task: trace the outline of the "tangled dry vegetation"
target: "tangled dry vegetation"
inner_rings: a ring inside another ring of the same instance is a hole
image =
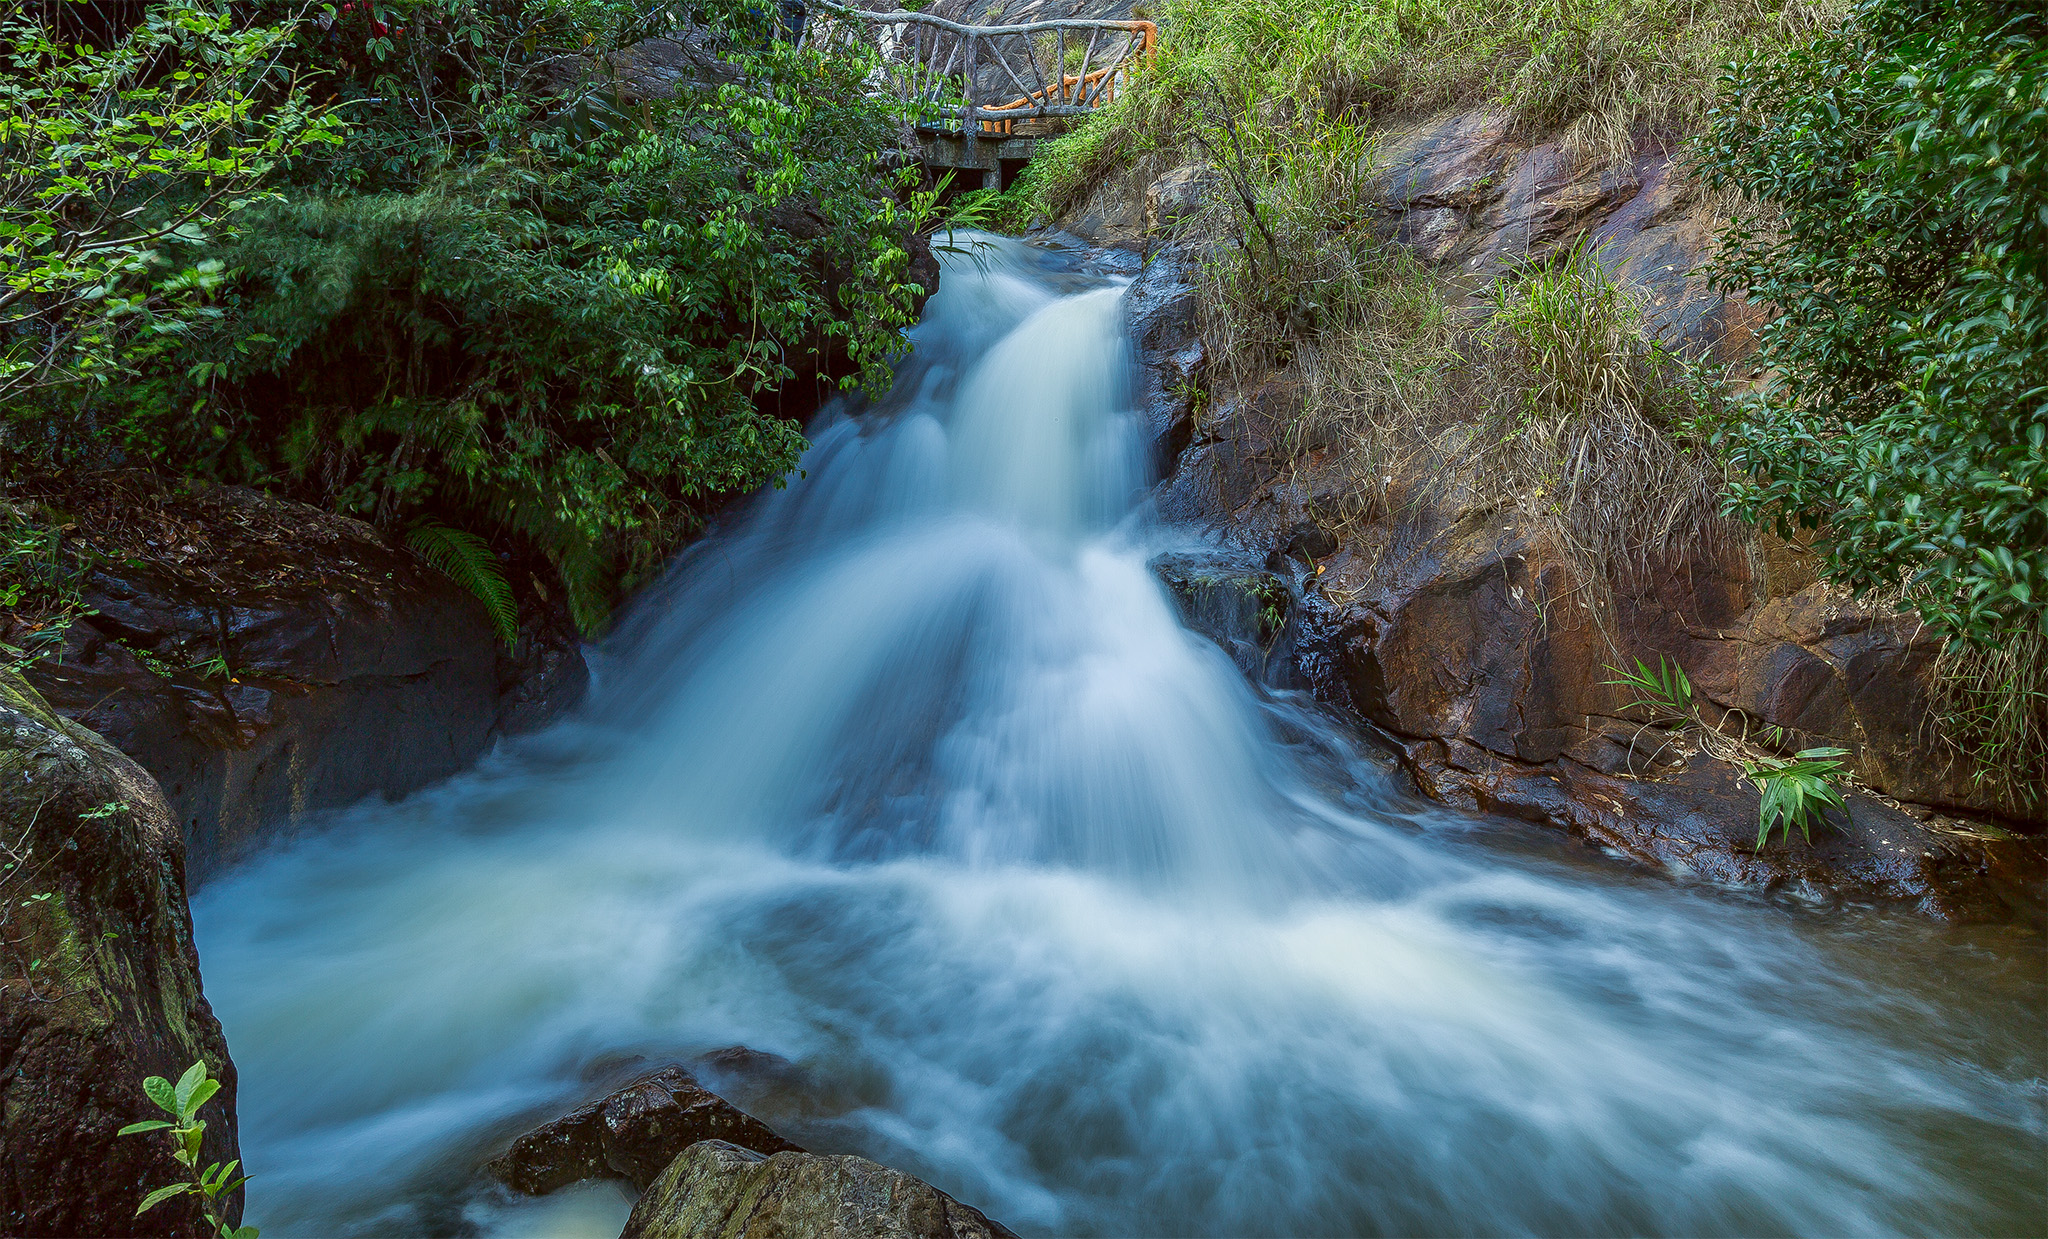
[[[1370,132],[1361,124],[1322,116],[1280,134],[1222,122],[1200,143],[1234,188],[1186,225],[1216,256],[1205,266],[1202,327],[1212,359],[1213,409],[1242,408],[1260,387],[1288,393],[1279,409],[1266,402],[1270,469],[1302,478],[1340,531],[1387,514],[1395,486],[1406,488],[1406,502],[1458,495],[1460,506],[1519,512],[1523,525],[1562,551],[1597,609],[1611,591],[1675,550],[1737,550],[1749,533],[1720,515],[1719,467],[1691,427],[1710,397],[1690,366],[1650,337],[1638,296],[1609,277],[1597,252],[1575,245],[1513,271],[1470,305],[1406,250],[1388,245],[1368,208],[1377,171]],[[1214,433],[1247,434],[1245,419],[1218,419]]]

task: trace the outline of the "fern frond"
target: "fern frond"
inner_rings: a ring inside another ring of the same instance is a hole
[[[553,558],[559,575],[564,585],[573,619],[584,636],[593,637],[603,630],[610,618],[610,598],[611,566],[589,542],[580,540],[559,548]]]
[[[511,588],[488,544],[478,535],[436,522],[424,521],[406,530],[405,544],[438,570],[481,600],[498,634],[509,650],[515,646],[518,633],[518,612]]]

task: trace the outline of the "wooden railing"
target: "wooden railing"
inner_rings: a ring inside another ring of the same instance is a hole
[[[973,26],[918,12],[877,13],[831,4],[816,4],[805,34],[806,42],[832,46],[868,45],[880,56],[881,87],[904,103],[920,129],[988,137],[1012,136],[1027,132],[1020,124],[1083,116],[1107,103],[1156,55],[1157,29],[1150,21],[1052,20],[1004,26]]]

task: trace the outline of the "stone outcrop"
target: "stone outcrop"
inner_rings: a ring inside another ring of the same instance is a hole
[[[1278,428],[1302,398],[1284,375],[1197,417],[1205,366],[1189,273],[1201,259],[1156,222],[1201,171],[1152,166],[1114,174],[1063,223],[1095,243],[1145,251],[1148,260],[1125,302],[1140,362],[1140,408],[1165,461],[1155,502],[1162,516],[1208,529],[1232,550],[1240,580],[1262,569],[1289,585],[1286,630],[1271,646],[1324,701],[1358,717],[1396,750],[1424,793],[1449,803],[1549,824],[1618,854],[1704,879],[1859,899],[1905,899],[1943,917],[2042,920],[2048,852],[2038,832],[2042,812],[2002,800],[1971,759],[1934,738],[1931,669],[1937,646],[1910,620],[1831,593],[1797,545],[1710,540],[1619,583],[1590,610],[1563,554],[1508,508],[1478,500],[1437,474],[1387,477],[1387,495],[1366,518],[1331,524],[1346,480],[1334,470],[1276,468]],[[1452,293],[1475,297],[1511,265],[1582,242],[1644,301],[1646,323],[1672,346],[1738,366],[1752,349],[1755,308],[1716,295],[1697,272],[1717,223],[1660,148],[1611,166],[1574,162],[1557,145],[1516,139],[1496,115],[1463,112],[1386,133],[1376,177],[1384,236],[1434,264]],[[1814,838],[1755,849],[1759,791],[1702,745],[1720,738],[1642,726],[1612,668],[1670,658],[1689,672],[1703,718],[1731,737],[1782,728],[1781,750],[1827,744],[1849,749],[1859,790]],[[1240,618],[1223,617],[1167,572],[1188,617],[1251,670]]]
[[[720,1141],[707,1141],[691,1146],[641,1195],[620,1239],[1009,1239],[1012,1231],[922,1181],[861,1158],[785,1152],[769,1156]]]
[[[699,1141],[716,1140],[765,1155],[803,1150],[703,1087],[686,1070],[673,1065],[643,1077],[515,1140],[508,1152],[486,1165],[485,1171],[521,1193],[541,1195],[589,1178],[623,1178],[643,1192],[682,1151]]]
[[[564,108],[550,119],[574,124],[579,118],[570,110],[590,107],[589,97],[593,92],[609,95],[624,106],[635,106],[648,100],[669,98],[682,90],[710,90],[742,80],[740,70],[719,55],[716,35],[706,28],[689,28],[669,37],[650,38],[603,57],[567,54],[540,61],[529,70],[529,84],[543,93],[564,97]]]
[[[225,488],[169,503],[165,529],[193,529],[193,543],[159,547],[148,562],[101,557],[82,585],[87,614],[68,630],[61,654],[33,665],[28,677],[56,711],[95,730],[154,774],[183,827],[195,882],[247,851],[265,835],[308,814],[373,795],[400,796],[469,767],[499,731],[532,729],[580,696],[588,677],[574,640],[529,626],[517,658],[508,658],[477,601],[453,582],[363,524],[249,490]]]
[[[135,1209],[147,1192],[186,1177],[160,1136],[118,1136],[125,1124],[160,1115],[140,1089],[150,1074],[176,1079],[195,1061],[205,1061],[224,1087],[206,1109],[205,1162],[236,1159],[235,1074],[219,1024],[203,996],[186,900],[180,831],[154,782],[143,769],[92,732],[55,714],[14,672],[0,672],[0,975],[0,1230],[12,1235],[202,1235],[196,1208],[176,1201],[136,1218]],[[239,1216],[239,1192],[229,1210]]]

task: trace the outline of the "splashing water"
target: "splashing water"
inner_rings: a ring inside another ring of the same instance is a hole
[[[890,399],[817,425],[802,476],[683,557],[607,646],[594,699],[578,718],[496,755],[475,773],[397,804],[365,804],[214,883],[194,902],[208,988],[238,1061],[251,1216],[269,1234],[616,1234],[629,1200],[609,1184],[518,1202],[474,1173],[512,1135],[598,1092],[608,1063],[684,1059],[738,1043],[794,1061],[791,1073],[723,1082],[735,1098],[809,1148],[860,1153],[921,1176],[1026,1232],[1082,1235],[2031,1232],[2042,1221],[2047,1063],[2038,941],[1863,913],[1820,919],[1760,901],[1641,878],[1524,833],[1407,803],[1328,720],[1247,684],[1217,648],[1183,629],[1145,560],[1172,536],[1136,516],[1144,483],[1116,287],[1055,271],[1029,247],[994,241],[978,263],[952,262]]]

